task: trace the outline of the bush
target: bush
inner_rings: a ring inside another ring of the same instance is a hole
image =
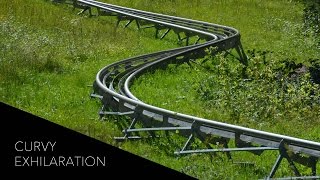
[[[302,117],[304,121],[310,121],[310,115],[315,118],[319,118],[319,114],[313,111],[320,108],[320,93],[319,84],[312,83],[309,68],[304,65],[294,63],[294,61],[286,60],[279,63],[273,57],[271,52],[251,50],[247,53],[249,56],[249,64],[246,69],[247,79],[243,79],[241,75],[242,65],[236,61],[231,59],[225,58],[223,52],[210,61],[206,61],[205,67],[212,69],[213,74],[202,82],[198,84],[197,89],[198,95],[209,107],[220,109],[224,114],[228,116],[230,120],[243,125],[249,120],[259,123],[268,122],[272,122],[278,119],[286,119],[290,116],[298,115],[298,117]]]

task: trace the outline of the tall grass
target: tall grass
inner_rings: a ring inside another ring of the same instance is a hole
[[[115,27],[116,20],[109,18],[90,18],[86,15],[78,16],[78,10],[73,10],[71,6],[53,4],[49,1],[26,1],[16,0],[14,1],[1,1],[0,42],[1,65],[0,70],[0,100],[48,119],[81,132],[88,133],[91,127],[97,131],[100,138],[111,140],[112,134],[110,129],[99,123],[97,114],[100,104],[89,97],[92,88],[87,86],[92,84],[99,69],[106,65],[118,60],[137,55],[156,51],[165,47],[170,48],[175,46],[170,43],[158,41],[152,37]],[[148,45],[150,41],[155,43]]]
[[[107,117],[106,121],[100,121],[97,113],[101,105],[100,102],[90,99],[91,87],[93,81],[98,70],[111,63],[125,58],[179,46],[171,35],[162,41],[154,39],[153,29],[138,32],[134,26],[127,29],[115,28],[115,19],[108,17],[89,17],[85,14],[77,16],[78,10],[72,10],[71,6],[51,3],[51,1],[35,0],[0,1],[0,101],[7,103],[45,118],[49,120],[93,137],[195,177],[202,179],[256,179],[265,176],[270,170],[276,157],[273,153],[264,153],[260,159],[248,153],[233,153],[233,161],[247,161],[255,163],[250,167],[234,164],[228,160],[224,154],[218,154],[214,157],[207,155],[197,155],[177,157],[171,153],[183,145],[184,139],[175,135],[158,140],[134,142],[126,142],[116,145],[112,137],[121,135],[121,131],[116,125],[117,118]],[[157,12],[191,18],[235,27],[241,31],[242,39],[245,49],[253,49],[274,51],[274,61],[288,58],[303,62],[309,58],[313,59],[319,56],[319,51],[313,48],[314,38],[297,36],[301,28],[302,4],[288,1],[261,1],[257,0],[225,1],[211,1],[163,0],[159,1],[143,0],[121,1],[105,1],[112,3]],[[198,91],[199,84],[210,75],[200,67],[191,67],[183,65],[177,68],[172,67],[166,71],[160,71],[138,79],[137,84],[143,84],[144,90],[137,86],[132,87],[141,99],[159,106],[187,113],[191,113],[201,117],[209,117],[214,109],[204,108],[204,103],[212,103],[208,101],[199,101]],[[291,175],[284,162],[284,167],[279,170],[277,175]],[[306,137],[318,137],[319,128],[315,128]],[[274,129],[289,129],[281,124]],[[227,113],[221,114],[216,118],[229,117]],[[310,122],[310,126],[317,127],[317,123]],[[304,169],[302,173],[310,173],[310,169]],[[204,111],[200,111],[198,107],[203,107]],[[182,75],[177,78],[172,75]],[[169,99],[163,99],[165,94]]]

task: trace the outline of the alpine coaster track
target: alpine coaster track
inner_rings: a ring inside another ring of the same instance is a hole
[[[215,54],[223,51],[232,55],[232,49],[236,52],[235,56],[242,64],[247,65],[247,58],[241,44],[239,31],[230,27],[194,20],[149,12],[114,5],[91,0],[72,0],[70,3],[76,8],[82,9],[81,13],[88,11],[92,15],[91,9],[96,8],[99,16],[113,16],[117,18],[117,27],[122,21],[126,21],[125,28],[134,22],[139,29],[148,28],[155,28],[155,38],[163,39],[170,31],[176,34],[179,42],[184,43],[186,46],[125,59],[103,67],[97,74],[93,86],[93,92],[90,97],[95,97],[100,99],[103,105],[99,113],[101,117],[108,115],[122,115],[130,117],[130,121],[125,129],[123,129],[124,137],[115,137],[116,140],[136,139],[140,139],[139,132],[148,132],[152,138],[155,134],[155,131],[179,131],[179,133],[187,138],[186,142],[179,151],[173,152],[178,155],[196,153],[226,152],[229,158],[231,158],[230,152],[237,151],[248,151],[258,155],[267,150],[279,151],[279,155],[276,159],[275,163],[266,178],[267,179],[273,178],[282,160],[286,159],[289,163],[296,177],[282,178],[283,179],[320,179],[316,172],[317,166],[320,156],[320,143],[303,139],[262,131],[220,122],[216,120],[209,120],[168,110],[150,105],[143,102],[134,96],[130,90],[130,85],[141,75],[147,72],[160,68],[164,68],[169,64],[174,64],[189,63],[193,60],[204,57],[208,53],[207,49],[211,49],[210,53]],[[192,149],[190,145],[197,138],[203,142],[210,137],[209,144],[206,140],[207,149]],[[302,176],[295,164],[296,162],[312,169],[312,174],[309,176]],[[223,144],[224,148],[220,149],[213,149],[210,144],[214,144],[218,143]],[[227,147],[231,140],[234,141],[235,147]],[[136,127],[137,123],[143,124],[142,128]],[[191,43],[191,38],[197,40]]]

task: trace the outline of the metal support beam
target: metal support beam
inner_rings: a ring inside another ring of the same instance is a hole
[[[190,144],[194,139],[194,135],[191,133],[189,137],[188,138],[188,139],[185,144],[181,150],[182,151],[183,151],[188,148]]]
[[[201,38],[199,37],[198,37],[194,44],[198,44]]]
[[[235,48],[239,56],[240,60],[241,63],[246,66],[248,65],[248,59],[243,49],[241,42],[239,41],[237,46]]]
[[[103,104],[98,114],[99,114],[99,119],[102,119],[104,115],[103,113],[105,109],[105,105]]]
[[[162,39],[171,31],[170,27],[169,29],[167,29],[165,33],[159,38]]]
[[[312,170],[312,175],[315,176],[317,172],[315,171],[317,171],[316,166],[318,159],[314,157],[310,157],[311,168]]]
[[[279,153],[280,153],[270,173],[268,177],[268,178],[272,178],[275,174],[283,158],[287,159],[288,163],[289,161],[290,167],[292,169],[296,176],[301,176],[301,175],[294,163],[290,156],[289,156],[287,152],[287,147],[286,149],[285,144],[283,140],[280,142],[279,149]]]
[[[129,127],[127,128],[130,129],[134,128],[135,124],[137,123],[137,119],[135,118],[133,118],[131,123]],[[129,133],[127,132],[125,132],[125,135],[123,137],[124,139],[127,138]]]
[[[89,16],[93,16],[92,15],[91,7],[87,6],[84,8],[83,7],[83,11],[82,9],[78,14],[78,15],[82,14],[86,11],[89,11]]]
[[[294,172],[296,176],[301,176],[301,175],[299,171],[292,160],[287,154],[286,156],[285,156],[290,165],[290,167]]]
[[[182,154],[199,153],[205,153],[222,152],[228,152],[245,151],[253,151],[270,150],[278,150],[278,148],[266,147],[251,147],[247,148],[229,148],[213,149],[204,149],[192,150],[176,151],[175,154]]]
[[[129,22],[130,25],[131,22],[130,21],[134,19],[133,18],[125,16],[119,15],[118,14],[117,19],[116,27],[119,27],[121,21],[129,20],[130,24]]]
[[[277,159],[273,167],[272,168],[272,169],[267,179],[268,179],[272,178],[275,174],[283,158],[282,154],[280,154]]]
[[[161,127],[157,128],[147,128],[131,129],[126,129],[121,132],[127,133],[130,132],[136,132],[151,131],[169,131],[184,130],[191,130],[191,127]]]
[[[91,98],[95,98],[102,99],[103,97],[103,96],[93,93],[91,94],[90,95]]]
[[[113,139],[119,142],[127,140],[140,140],[149,138],[151,139],[155,138],[159,138],[161,136],[143,136],[145,137],[137,136],[129,136],[125,137],[113,137]]]
[[[225,151],[226,154],[229,160],[231,160],[232,159],[231,152],[232,151]],[[226,142],[224,142],[223,146],[225,147],[223,148],[229,149],[228,143]]]
[[[149,25],[151,26],[140,26],[140,29],[146,29],[156,27],[153,25]]]
[[[126,137],[114,137],[113,139],[117,141],[123,141],[128,139],[129,140],[135,140],[142,139],[142,137],[138,136],[128,136]]]
[[[313,180],[319,180],[320,178],[320,176],[301,176],[297,177],[290,177],[276,178],[276,180],[310,180],[308,179]],[[263,180],[270,180],[270,178],[266,178]]]
[[[126,115],[134,114],[134,111],[123,112],[119,112],[105,111],[100,111],[100,113],[98,114],[103,115],[117,115],[121,116]]]
[[[132,19],[127,22],[129,23],[126,23],[125,28],[129,26],[134,20],[135,19]]]
[[[252,147],[256,147],[258,146],[253,146],[252,143],[247,143],[249,142],[242,141],[240,137],[241,137],[241,133],[237,133],[239,132],[235,133],[235,143],[236,147],[242,148],[243,147],[247,147],[245,148]],[[248,151],[256,155],[261,155],[263,152],[263,150],[259,151]]]
[[[315,176],[316,174],[316,166],[318,159],[315,157],[311,156],[307,157],[305,156],[301,156],[301,154],[291,154],[290,158],[296,163],[300,164],[307,167],[311,168],[311,175]]]
[[[181,43],[182,39],[179,33],[177,33],[179,43],[180,41]]]
[[[159,30],[157,27],[155,33],[155,38],[157,39],[158,38]]]
[[[140,24],[138,19],[136,19],[136,24],[139,31],[140,29]]]

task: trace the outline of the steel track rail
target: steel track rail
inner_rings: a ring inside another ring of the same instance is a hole
[[[188,138],[182,149],[174,154],[204,153],[217,152],[249,151],[259,155],[266,150],[275,150],[279,151],[279,155],[267,179],[272,178],[275,174],[283,158],[287,159],[291,166],[296,176],[302,177],[294,163],[298,163],[306,166],[312,168],[312,177],[320,178],[316,173],[316,165],[320,157],[320,143],[308,140],[262,131],[220,122],[216,120],[210,120],[176,112],[146,104],[134,96],[130,90],[130,86],[138,77],[147,72],[160,68],[164,68],[169,64],[178,64],[187,62],[191,59],[203,58],[207,49],[214,48],[213,53],[235,49],[238,54],[240,62],[247,65],[247,59],[241,46],[239,30],[229,27],[200,21],[143,11],[100,2],[91,0],[73,0],[74,7],[81,8],[85,10],[96,8],[100,15],[115,16],[118,20],[117,24],[124,20],[128,21],[126,27],[134,20],[139,28],[147,24],[155,28],[157,34],[159,29],[166,29],[167,33],[171,30],[178,35],[180,41],[185,40],[187,46],[173,49],[139,56],[119,61],[102,68],[97,74],[93,86],[94,93],[91,96],[100,98],[103,106],[99,114],[102,116],[110,114],[115,115],[125,115],[131,117],[132,120],[129,126],[123,130],[124,136],[115,139],[121,140],[142,138],[133,134],[139,132],[149,132],[153,136],[155,131],[166,131],[179,130],[180,133]],[[209,145],[207,149],[198,149],[194,150],[189,148],[194,138],[198,138],[203,141],[209,137],[215,137],[212,143],[220,142],[224,145],[225,149],[215,149]],[[201,39],[206,41],[189,46],[188,41],[191,36],[196,36]],[[234,140],[236,148],[228,148],[228,143],[230,139]],[[143,128],[136,128],[138,122],[142,123]],[[179,33],[184,33],[186,37],[182,40]]]

